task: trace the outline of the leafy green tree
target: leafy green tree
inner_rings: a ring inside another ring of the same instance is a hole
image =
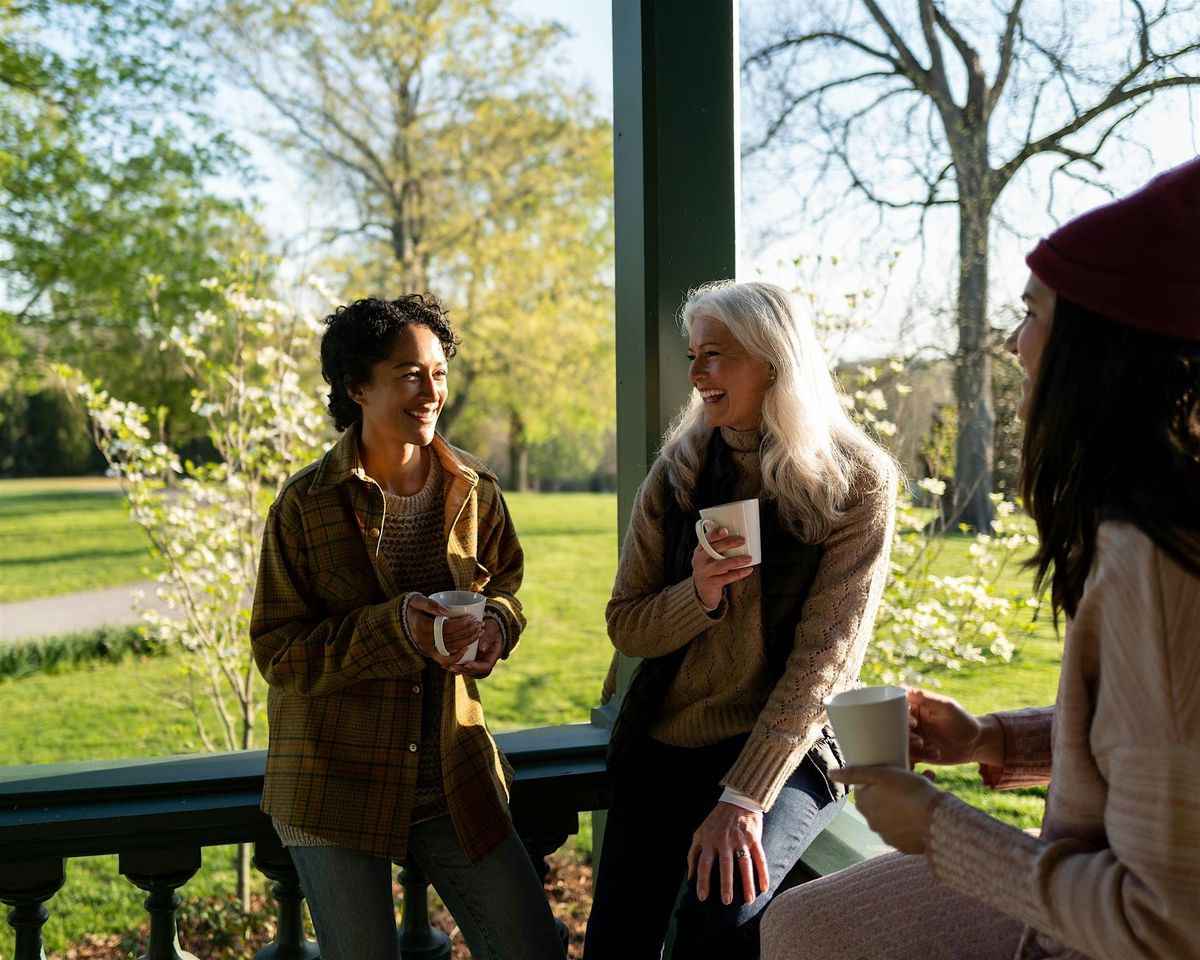
[[[158,303],[169,315],[185,315],[212,305],[212,294],[198,282],[205,277],[229,275],[240,249],[259,238],[237,202],[217,197],[208,188],[209,178],[236,172],[237,150],[210,122],[201,108],[208,89],[196,56],[180,41],[171,0],[11,0],[0,4],[0,252],[0,336],[20,336],[26,362],[40,357],[71,362],[106,380],[127,397],[153,407],[168,406],[168,431],[200,432],[200,422],[188,418],[189,388],[169,359],[156,348],[161,331],[147,293],[152,278]]]
[[[268,135],[327,189],[332,264],[342,274],[344,298],[432,288],[444,297],[464,338],[441,428],[464,442],[490,425],[507,435],[514,481],[524,486],[530,450],[547,443],[571,444],[580,465],[599,462],[602,435],[614,421],[611,192],[612,124],[597,116],[587,92],[569,87],[553,70],[562,27],[522,22],[494,0],[226,0],[196,14],[197,28],[237,81],[258,93],[279,121]]]

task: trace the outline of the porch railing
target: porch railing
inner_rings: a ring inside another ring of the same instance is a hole
[[[66,859],[117,853],[119,873],[147,893],[145,908],[149,915],[148,960],[188,960],[178,946],[175,912],[180,902],[177,892],[199,870],[202,847],[252,842],[255,867],[272,881],[278,921],[275,939],[256,954],[254,960],[316,960],[316,945],[304,937],[301,912],[302,896],[292,860],[259,807],[266,751],[247,752],[0,768],[0,901],[12,907],[7,919],[15,934],[15,960],[39,960],[43,955],[41,931],[65,878]],[[599,724],[573,724],[501,733],[495,737],[516,770],[511,799],[514,824],[542,877],[549,871],[545,858],[577,831],[579,812],[607,809],[609,788],[604,762],[609,727]],[[817,842],[794,872],[794,881],[820,876],[879,851],[878,841],[855,816],[842,814]],[[413,864],[405,864],[398,875],[405,892],[400,944],[405,960],[450,957],[449,940],[428,922],[427,880]]]

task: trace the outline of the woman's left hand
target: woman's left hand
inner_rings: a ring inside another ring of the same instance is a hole
[[[477,679],[482,679],[490,675],[503,653],[504,643],[502,632],[496,620],[492,617],[485,617],[483,623],[483,629],[475,659],[449,668],[449,672],[462,674]]]
[[[763,815],[726,802],[719,802],[695,832],[688,856],[688,879],[696,878],[696,893],[700,902],[707,899],[714,866],[719,868],[721,899],[726,906],[732,903],[735,875],[740,879],[745,903],[749,904],[756,898],[755,873],[758,879],[758,890],[767,890],[770,882],[765,852],[761,844]]]
[[[924,835],[930,807],[939,792],[932,782],[932,773],[916,774],[894,767],[874,766],[870,767],[851,767],[830,771],[830,779],[846,784],[853,784],[857,807],[872,829],[890,845],[904,853],[915,854],[924,852]]]

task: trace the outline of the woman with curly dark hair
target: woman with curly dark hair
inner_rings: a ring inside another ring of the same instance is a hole
[[[297,866],[324,960],[399,957],[391,883],[391,862],[407,858],[418,862],[455,918],[474,958],[562,958],[562,947],[540,883],[511,822],[506,798],[511,772],[485,726],[475,680],[485,678],[515,647],[525,622],[515,594],[522,580],[523,554],[494,474],[483,462],[449,445],[434,430],[447,398],[448,362],[459,340],[436,298],[412,294],[393,301],[362,299],[328,316],[320,352],[332,419],[343,436],[323,457],[288,480],[268,514],[251,628],[254,657],[267,683],[270,739],[262,804]],[[456,615],[445,604],[475,605],[483,616]]]
[[[996,821],[913,773],[884,767],[836,770],[830,777],[856,786],[859,811],[899,852],[802,886],[777,899],[763,922],[764,959],[880,957],[1159,960],[1200,959],[1200,158],[1159,176],[1139,192],[1070,221],[1030,252],[1025,318],[1007,343],[1028,374],[1019,412],[1025,423],[1021,486],[1041,540],[1032,561],[1039,584],[1050,583],[1053,610],[1068,617],[1056,705],[975,717],[947,698],[916,690],[908,694],[912,758],[938,764],[978,763],[986,784],[998,788],[1050,783],[1040,836],[1032,836]]]

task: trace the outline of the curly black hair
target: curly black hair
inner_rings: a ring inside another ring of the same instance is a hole
[[[454,355],[459,340],[441,303],[431,294],[410,294],[394,300],[367,298],[339,307],[322,321],[327,325],[321,343],[322,376],[330,386],[328,409],[337,429],[344,430],[362,419],[361,407],[349,395],[349,389],[370,381],[372,367],[388,358],[399,334],[411,324],[428,327],[438,338],[448,359]]]

